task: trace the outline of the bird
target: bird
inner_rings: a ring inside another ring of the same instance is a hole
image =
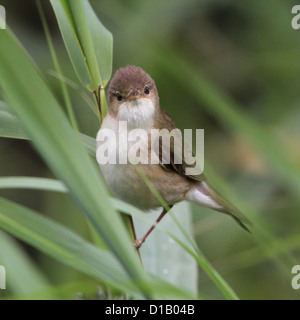
[[[136,248],[140,248],[154,228],[172,207],[179,202],[186,200],[231,216],[241,227],[250,232],[248,226],[252,223],[236,208],[211,187],[203,173],[192,175],[186,172],[191,166],[185,157],[193,156],[191,151],[188,155],[179,154],[175,149],[174,143],[170,143],[170,148],[164,149],[159,140],[159,146],[154,163],[121,163],[120,159],[121,155],[128,152],[128,144],[125,149],[126,141],[132,146],[132,140],[128,142],[128,132],[141,128],[147,134],[139,135],[139,150],[134,149],[134,153],[140,153],[153,154],[149,140],[154,129],[160,130],[165,129],[171,131],[175,129],[180,131],[173,120],[161,107],[157,88],[154,81],[149,74],[140,67],[131,65],[117,69],[111,80],[108,90],[108,111],[102,122],[100,130],[110,130],[116,138],[116,142],[108,141],[108,145],[116,152],[116,162],[99,163],[102,174],[109,188],[115,197],[146,211],[157,208],[162,207],[161,201],[149,187],[149,183],[159,194],[168,206],[164,207],[156,222],[141,239],[135,239],[134,244]],[[169,163],[163,162],[164,152],[169,154]],[[120,127],[120,122],[126,123],[127,133]],[[104,142],[99,140],[97,135],[97,148],[102,147]],[[174,161],[175,157],[181,157],[181,164]]]

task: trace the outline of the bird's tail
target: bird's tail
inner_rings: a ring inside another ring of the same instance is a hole
[[[205,206],[210,207],[217,211],[230,215],[239,225],[247,231],[251,233],[251,232],[247,226],[251,226],[252,225],[248,218],[243,215],[238,209],[231,204],[219,194],[210,186],[209,186],[207,182],[200,182],[197,186],[198,191],[200,191],[201,195],[202,196],[197,198],[199,199],[203,199],[203,197],[207,197],[210,201],[210,202],[205,201],[210,205],[205,205],[204,203],[200,203],[200,201],[193,201]]]

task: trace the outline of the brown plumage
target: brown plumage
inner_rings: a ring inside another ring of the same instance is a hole
[[[156,88],[155,83],[148,73],[147,73],[141,68],[133,65],[129,65],[126,67],[118,69],[111,80],[108,92],[109,100],[110,104],[116,96],[116,91],[123,95],[128,96],[131,90],[137,89],[142,91],[147,84],[150,90],[154,90],[157,92]]]
[[[127,121],[129,127],[143,129],[148,132],[148,141],[151,136],[151,129],[166,129],[169,131],[176,129],[176,125],[172,119],[168,116],[160,106],[157,89],[153,80],[142,68],[134,66],[128,66],[118,70],[112,78],[108,92],[109,96],[109,112],[102,125],[103,128],[111,128],[115,131],[117,135],[121,135],[117,128],[119,121]],[[161,160],[163,152],[170,152],[170,158],[171,160],[169,164],[151,164],[139,164],[138,166],[169,205],[172,206],[178,202],[184,200],[188,200],[196,203],[230,215],[245,229],[249,231],[245,224],[249,224],[248,219],[243,216],[235,207],[228,202],[209,186],[203,174],[192,176],[186,174],[186,170],[189,166],[185,160],[183,153],[179,154],[175,154],[174,144],[172,142],[169,150],[165,150],[160,145],[159,159]],[[152,195],[145,183],[137,173],[135,168],[132,164],[121,165],[117,165],[100,166],[102,172],[113,192],[116,196],[126,201],[143,209],[149,209],[154,208],[160,205],[159,201]],[[174,158],[179,156],[182,160],[182,164],[174,164]],[[151,146],[148,151],[151,155]]]

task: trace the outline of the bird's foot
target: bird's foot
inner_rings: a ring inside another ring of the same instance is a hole
[[[137,249],[139,249],[142,245],[143,241],[140,239],[136,239],[133,244],[133,246]]]

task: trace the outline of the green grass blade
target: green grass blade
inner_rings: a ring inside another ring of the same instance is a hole
[[[180,246],[176,244],[174,240],[170,238],[168,234],[159,229],[154,229],[149,238],[143,245],[140,250],[140,252],[145,270],[181,288],[197,293],[198,275],[198,266],[194,258]],[[173,211],[176,216],[185,229],[190,233],[192,233],[192,213],[190,209],[190,204],[186,202],[182,202],[174,207]],[[166,229],[171,230],[174,235],[179,239],[188,244],[187,240],[178,229],[171,216],[166,215],[160,223],[160,225]],[[138,218],[134,218],[134,222],[138,238],[142,237],[149,229],[150,224]],[[157,209],[149,215],[154,222],[156,217],[161,213],[161,209]]]
[[[201,267],[207,274],[216,285],[226,298],[226,299],[231,300],[239,300],[238,296],[236,294],[233,290],[217,271],[215,269],[206,258],[202,252],[198,249],[197,254],[184,243],[177,238],[170,234],[170,238],[171,237],[194,258]]]
[[[206,108],[207,111],[215,116],[225,125],[239,134],[243,134],[251,144],[257,148],[272,168],[277,177],[283,182],[286,187],[299,203],[300,183],[300,170],[298,164],[290,155],[284,146],[266,130],[264,129],[263,124],[258,123],[251,115],[245,113],[237,103],[213,84],[209,79],[202,74],[200,70],[196,70],[186,61],[176,53],[167,50],[159,57],[165,57],[160,59],[161,67],[168,71],[185,88],[187,92],[197,100],[201,106]],[[176,68],[172,67],[176,64]]]
[[[166,255],[165,246],[167,246],[169,242],[168,234],[165,232],[157,232],[154,239],[152,238],[151,242],[145,243],[142,249],[142,255],[145,269],[153,274],[155,270],[160,270],[156,272],[162,278],[172,280],[171,283],[178,286],[193,292],[197,292],[196,286],[197,282],[197,273],[194,261],[189,261],[189,255],[181,248],[172,244],[172,257]],[[48,191],[53,191],[67,193],[69,192],[64,185],[64,184],[57,180],[40,178],[24,177],[0,177],[0,189],[30,189]],[[115,209],[131,214],[132,209],[131,207],[127,208],[125,204],[112,199]],[[152,222],[150,219],[147,223],[136,218],[135,223],[136,227],[141,227],[148,229]],[[149,254],[153,243],[155,244],[154,250],[157,251],[157,248],[161,248],[161,255],[157,257],[157,260],[153,259],[153,255]],[[185,204],[177,208],[176,207],[179,218],[183,215],[182,209],[185,208],[184,216],[189,213],[186,211],[187,203]],[[181,255],[181,260],[176,262],[177,255]],[[161,270],[168,270],[168,274],[164,274]],[[165,222],[169,226],[172,221]],[[174,230],[176,236],[180,236]],[[164,220],[169,218],[167,216]],[[157,241],[159,244],[155,245]]]
[[[141,298],[138,288],[138,283],[132,281],[117,259],[109,252],[98,248],[89,243],[67,228],[53,221],[38,214],[32,210],[16,204],[0,197],[0,228],[10,233],[18,238],[57,260],[78,270],[94,278],[119,290],[124,291],[137,297]],[[147,276],[147,281],[151,280],[151,286],[155,294],[156,299],[168,298],[181,299],[194,299],[195,296],[177,287],[155,278]]]
[[[80,133],[79,136],[88,153],[95,158],[96,156],[96,143],[95,139],[84,134]]]
[[[68,78],[52,70],[49,70],[49,74],[59,80],[64,82],[67,85],[80,94],[82,98],[91,109],[97,117],[99,117],[99,113],[98,108],[90,97],[81,86],[80,86]]]
[[[208,261],[198,247],[196,251],[192,245],[192,249],[186,244],[187,240],[185,239],[181,240],[175,235],[173,230],[171,232],[160,223],[155,229],[162,231],[166,235],[170,237],[190,255],[195,259],[201,268],[207,273],[227,299],[239,299],[234,292],[226,282],[218,273]],[[18,177],[9,177],[5,178],[0,178],[0,188],[25,188],[38,189],[47,191],[68,192],[61,182],[55,180],[38,178]],[[128,214],[144,222],[149,226],[153,225],[153,220],[138,209],[131,205],[112,197],[110,200],[115,209],[123,213]]]
[[[67,193],[68,191],[64,184],[61,182],[57,180],[45,178],[22,177],[0,177],[0,189],[29,189],[36,190],[51,191]]]
[[[21,123],[17,117],[13,114],[11,109],[7,104],[2,101],[0,101],[0,137],[12,138],[19,139],[28,139],[27,133],[25,131]]]
[[[112,35],[102,24],[96,15],[88,0],[80,0],[78,1],[70,1],[70,4],[81,44],[92,76],[95,91],[100,83],[104,88],[111,77],[112,67]]]
[[[0,197],[0,228],[6,231],[59,261],[75,268],[97,279],[122,290],[129,289],[125,284],[125,280],[130,280],[119,263],[110,253],[97,248],[87,242],[68,229],[54,222],[47,218],[41,216],[31,210],[4,199]]]
[[[29,137],[24,128],[20,120],[14,115],[10,109],[4,102],[0,101],[0,137],[4,137],[11,138],[28,140]],[[88,136],[82,133],[77,133],[80,138],[87,151],[91,156],[95,157],[96,151],[96,143],[95,139]]]
[[[26,139],[26,134],[23,128],[20,124],[20,122],[15,115],[12,114],[8,109],[4,107],[6,105],[2,102],[0,102],[0,136],[3,137],[21,139]]]
[[[212,268],[203,255],[199,250],[199,249],[196,245],[197,251],[196,249],[197,255],[193,250],[193,257],[197,256],[196,260],[199,264],[208,274],[224,294],[228,298],[233,299],[237,299],[236,295],[233,291],[221,276]],[[115,208],[122,212],[128,213],[143,219],[145,221],[143,214],[137,209],[127,204],[121,202],[115,199],[113,201]],[[86,147],[91,155],[95,156],[95,150],[96,144],[94,139],[87,136],[82,136],[83,141]],[[7,181],[3,180],[6,184],[15,182],[14,183],[15,188],[19,180],[11,181]],[[30,182],[34,184],[36,182],[33,180],[29,181],[31,180],[21,182],[23,183],[28,183]],[[149,225],[152,223],[152,219],[146,219]],[[180,245],[182,245],[180,241],[175,237],[175,241]],[[195,249],[195,244],[193,240],[192,245]],[[58,186],[58,189],[62,189],[61,186]],[[161,229],[161,226],[157,226],[157,228]],[[1,186],[1,178],[0,180],[0,188]],[[191,237],[187,240],[191,241]],[[173,240],[175,235],[172,235]],[[189,254],[191,251],[189,248]],[[185,246],[182,248],[186,249]]]
[[[251,221],[253,221],[254,229],[253,227],[254,240],[259,244],[259,250],[263,250],[265,258],[272,257],[280,267],[283,271],[282,275],[289,277],[290,266],[296,264],[297,262],[293,256],[276,237],[270,229],[271,228],[267,225],[262,216],[250,207],[239,197],[238,193],[231,187],[227,185],[215,171],[211,167],[207,166],[209,173],[210,180],[215,187],[219,190],[231,201],[237,205],[243,212],[247,213],[247,216],[252,216]]]
[[[69,1],[76,27],[78,35],[82,50],[86,58],[91,77],[91,79],[93,90],[98,90],[98,85],[102,83],[101,75],[100,74],[93,43],[90,32],[89,27],[88,21],[86,13],[86,4],[81,0],[77,1]]]
[[[37,290],[31,293],[25,294],[16,294],[10,295],[3,300],[49,300],[49,294],[53,297],[51,300],[55,299],[56,300],[71,300],[78,299],[83,296],[86,300],[97,299],[98,297],[99,288],[97,286],[97,282],[93,280],[86,280],[82,281],[74,281],[64,284],[57,286],[50,286],[43,290]]]
[[[86,60],[76,33],[75,28],[74,21],[73,21],[68,0],[61,1],[57,0],[50,0],[55,13],[59,26],[65,45],[74,68],[78,77],[82,84],[86,87],[90,87],[91,85],[90,76]]]
[[[5,266],[7,273],[7,289],[9,290],[10,294],[19,295],[27,294],[36,291],[43,290],[47,288],[51,285],[44,274],[40,270],[33,262],[25,251],[18,242],[6,233],[0,230],[0,241],[1,245],[0,256],[0,265]],[[48,293],[46,298],[50,299],[54,297],[54,295]]]
[[[184,229],[173,214],[172,213],[172,208],[169,213],[175,223],[184,236],[187,241],[191,244],[192,250],[185,244],[172,234],[172,236],[170,235],[178,244],[195,258],[199,265],[207,274],[224,295],[228,299],[232,299],[234,300],[239,299],[233,290],[226,282],[217,271],[213,268],[200,250],[192,237]],[[162,197],[153,186],[149,180],[140,169],[136,167],[137,172],[144,181],[148,187],[150,192],[152,193],[166,210],[170,209],[168,205]]]
[[[87,0],[70,1],[68,0],[50,0],[55,12],[66,46],[74,67],[82,83],[89,88],[90,91],[98,91],[99,84],[105,87],[111,77],[112,67],[112,48],[113,44],[112,35],[102,24]]]
[[[36,0],[36,3],[41,19],[45,34],[52,58],[55,69],[58,74],[62,73],[61,69],[55,50],[46,18],[41,4],[40,0]],[[72,106],[71,100],[65,83],[61,80],[59,81],[62,94],[71,124],[72,124],[73,129],[79,131],[78,125],[76,119]]]
[[[111,206],[108,200],[108,193],[99,176],[99,172],[95,170],[86,152],[82,146],[79,139],[71,128],[56,100],[43,81],[35,66],[25,53],[23,49],[12,34],[8,30],[0,33],[0,41],[5,49],[0,51],[0,85],[9,103],[22,122],[30,138],[45,161],[53,171],[67,186],[76,202],[87,215],[108,246],[118,258],[133,279],[143,282],[144,274],[120,218]],[[22,65],[23,73],[19,72],[18,65]]]
[[[239,299],[235,292],[215,269],[206,258],[202,252],[198,247],[194,248],[194,243],[187,245],[190,239],[184,239],[184,241],[180,240],[177,236],[174,235],[174,231],[171,232],[167,230],[170,228],[165,228],[162,224],[158,224],[155,228],[167,234],[171,238],[189,254],[195,259],[198,264],[207,274],[224,295],[228,299],[233,300],[237,300]],[[120,209],[119,210],[124,213],[129,214],[151,225],[153,224],[152,219],[147,216],[140,210],[128,204],[116,199],[111,199],[116,209]],[[186,236],[184,232],[184,237]]]

